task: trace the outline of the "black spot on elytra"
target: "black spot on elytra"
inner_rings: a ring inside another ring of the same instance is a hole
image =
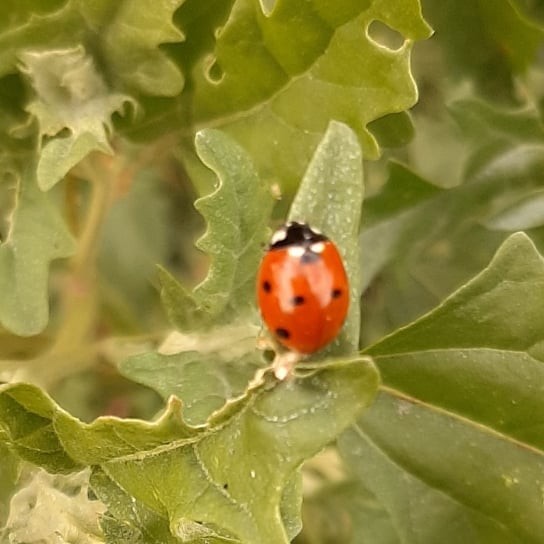
[[[269,281],[265,280],[262,284],[263,291],[264,290],[266,293],[270,293],[272,289],[272,287]]]
[[[228,483],[224,483],[226,484],[223,484],[223,489],[227,490],[228,488]]]
[[[334,288],[332,292],[332,298],[338,298],[342,295],[343,291],[340,289],[338,288]]]
[[[297,295],[292,298],[292,304],[295,306],[299,306],[305,303],[305,299],[304,297],[300,295]]]
[[[288,330],[284,328],[277,328],[275,331],[275,333],[279,338],[284,339],[288,339],[290,336],[290,334]]]

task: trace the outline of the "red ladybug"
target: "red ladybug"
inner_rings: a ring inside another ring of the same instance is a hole
[[[279,343],[293,351],[303,354],[309,354],[317,351],[332,341],[338,334],[344,322],[349,304],[349,294],[348,281],[341,257],[335,245],[325,236],[304,223],[291,222],[276,231],[260,266],[257,283],[257,296],[260,309],[264,322]]]

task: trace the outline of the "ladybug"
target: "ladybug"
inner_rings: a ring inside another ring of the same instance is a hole
[[[267,327],[279,343],[290,350],[302,354],[310,354],[316,352],[331,342],[338,334],[345,320],[349,304],[349,294],[348,281],[342,259],[336,246],[330,239],[305,223],[291,222],[278,229],[273,235],[270,244],[260,266],[257,283],[257,298],[262,317]]]

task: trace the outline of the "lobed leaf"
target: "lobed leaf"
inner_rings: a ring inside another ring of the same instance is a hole
[[[145,126],[126,129],[129,135],[145,139],[152,133],[163,133],[194,121],[196,127],[211,125],[230,134],[249,151],[262,177],[279,182],[290,191],[297,186],[313,150],[321,139],[331,119],[346,123],[355,131],[367,157],[376,158],[379,154],[378,142],[366,126],[377,119],[404,111],[416,102],[417,92],[409,70],[411,49],[414,42],[429,37],[430,29],[422,19],[419,0],[363,0],[344,0],[335,3],[334,8],[321,0],[304,3],[280,0],[267,7],[261,0],[216,0],[206,7],[189,0],[178,12],[176,21],[187,33],[187,41],[170,49],[180,64],[185,66],[191,92],[167,103],[148,104],[150,115]],[[396,145],[410,135],[406,115],[392,117],[376,130],[387,145]],[[379,21],[401,37],[401,47],[391,48],[371,31]],[[190,24],[196,21],[203,26],[201,32],[191,32]],[[186,155],[190,154],[192,129],[184,131],[188,137]]]
[[[166,45],[166,48],[176,60],[186,74],[191,74],[200,59],[214,49],[217,29],[227,20],[235,0],[208,0],[205,4],[199,0],[185,0],[181,6],[177,9],[174,15],[174,21],[177,27],[181,29],[185,37],[184,41]]]
[[[216,305],[214,289],[225,289],[224,297],[230,296],[227,287],[232,276],[238,274],[238,267],[242,269],[245,285],[235,293],[240,305],[253,306],[254,276],[261,251],[259,231],[266,233],[267,215],[248,211],[256,204],[269,205],[270,196],[262,189],[249,206],[257,181],[253,171],[249,177],[243,170],[247,160],[227,138],[215,132],[206,132],[214,147],[213,156],[216,163],[215,170],[223,172],[224,184],[213,194],[206,198],[206,206],[196,203],[211,218],[204,244],[214,249],[215,260],[206,281],[195,289],[194,296],[189,296],[170,274],[161,269],[162,296],[169,313],[179,328],[195,326],[200,317],[211,319],[210,309]],[[212,327],[201,333],[177,334],[160,349],[161,353],[146,353],[123,362],[119,369],[127,377],[154,389],[166,399],[173,394],[184,400],[185,416],[190,423],[202,423],[227,400],[241,393],[258,367],[263,363],[261,353],[255,349],[256,328],[246,321],[235,322],[238,313],[231,306],[227,314],[230,324]],[[339,353],[352,353],[357,350],[359,329],[358,287],[359,265],[357,238],[363,194],[362,157],[356,136],[346,125],[333,122],[315,153],[291,210],[290,219],[309,222],[327,233],[338,245],[345,259],[351,282],[352,307],[342,334],[332,348]],[[238,245],[249,247],[251,260],[236,259],[237,249],[222,253],[237,237],[229,231],[240,222],[242,238]],[[208,317],[198,306],[208,308]],[[226,279],[222,282],[220,274],[226,274]],[[236,190],[242,197],[233,194]]]
[[[43,145],[37,167],[38,184],[42,190],[48,190],[65,176],[69,170],[94,150],[113,153],[108,141],[108,132],[111,128],[110,118],[114,112],[121,110],[129,96],[109,92],[103,80],[96,70],[91,57],[85,52],[82,46],[69,49],[42,51],[24,51],[20,56],[23,63],[23,71],[31,81],[36,96],[26,108],[38,121],[40,129],[40,137],[52,138]],[[69,134],[63,137],[60,133],[67,130]]]
[[[198,133],[195,146],[201,159],[217,176],[217,185],[213,193],[196,201],[195,206],[207,220],[208,226],[204,235],[196,245],[211,257],[211,264],[207,277],[190,294],[166,270],[160,270],[163,303],[173,324],[181,330],[191,330],[224,322],[232,322],[252,309],[254,298],[254,276],[268,232],[268,222],[273,201],[269,189],[258,177],[249,157],[242,148],[221,132],[209,129]]]
[[[377,143],[366,129],[368,123],[386,114],[401,111],[413,105],[416,99],[416,91],[409,72],[409,56],[413,41],[428,37],[429,29],[421,17],[419,2],[408,0],[383,2],[379,0],[360,2],[344,0],[333,9],[326,3],[318,0],[305,4],[278,0],[269,14],[265,14],[256,0],[238,0],[233,6],[230,16],[220,31],[215,49],[212,54],[202,59],[194,76],[195,95],[193,105],[195,118],[202,120],[219,119],[222,127],[238,138],[259,160],[265,175],[278,175],[278,170],[289,174],[279,176],[284,179],[297,173],[332,118],[347,123],[356,131],[368,158],[378,155]],[[404,43],[398,50],[391,50],[374,41],[368,34],[368,26],[375,20],[381,21],[403,35]],[[293,150],[278,149],[278,142],[292,142]],[[255,139],[254,133],[264,133],[265,139]]]
[[[178,95],[183,87],[183,79],[177,66],[158,48],[161,43],[178,41],[184,38],[172,23],[173,12],[184,0],[160,0],[152,6],[136,5],[130,2],[85,2],[81,0],[69,0],[62,5],[52,1],[36,7],[36,2],[7,3],[0,8],[7,24],[0,26],[0,77],[17,72],[28,79],[35,92],[26,109],[38,122],[40,138],[46,139],[37,165],[39,186],[46,191],[65,176],[68,171],[92,151],[112,153],[109,141],[113,114],[121,111],[127,102],[135,106],[140,95],[148,94],[166,96]]]
[[[103,417],[90,424],[83,424],[62,411],[36,387],[20,384],[0,386],[0,424],[7,430],[10,440],[20,455],[38,464],[50,462],[35,455],[36,449],[43,448],[43,433],[35,433],[34,428],[49,429],[46,447],[60,447],[65,459],[57,468],[72,470],[79,464],[99,467],[113,483],[167,523],[171,533],[182,540],[204,535],[244,543],[287,543],[289,539],[286,527],[296,527],[293,521],[285,524],[282,515],[293,516],[293,479],[301,463],[322,448],[346,428],[372,399],[378,384],[378,376],[370,360],[357,358],[317,365],[301,365],[294,381],[279,383],[271,377],[217,413],[205,427],[188,427],[182,420],[179,401],[172,397],[166,413],[155,423]],[[114,509],[123,506],[113,500]],[[102,493],[101,498],[107,502],[107,493]]]
[[[172,20],[177,9],[182,6],[185,0],[158,0],[150,4],[144,3],[138,4],[128,1],[117,2],[113,4],[107,2],[91,3],[80,0],[76,8],[82,13],[89,25],[95,32],[98,26],[102,31],[101,52],[107,63],[108,75],[122,88],[144,95],[175,96],[183,90],[184,79],[177,65],[159,48],[164,44],[182,42],[184,37]]]
[[[541,325],[544,315],[539,299],[544,285],[544,261],[525,234],[514,234],[503,244],[489,266],[430,313],[367,349],[375,357],[383,378],[383,386],[377,402],[340,441],[340,448],[347,463],[386,508],[404,542],[487,542],[541,542],[544,532],[540,509],[543,481],[544,455],[540,416],[543,411],[544,374]],[[444,533],[445,524],[455,529]]]

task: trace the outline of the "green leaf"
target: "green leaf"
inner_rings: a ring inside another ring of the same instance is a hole
[[[10,447],[19,457],[52,472],[70,472],[82,467],[68,456],[54,431],[52,420],[55,409],[51,401],[44,392],[34,386],[18,384],[15,389],[10,389],[10,386],[0,386],[0,429],[4,428]]]
[[[90,483],[92,489],[101,502],[108,505],[108,511],[103,514],[100,520],[100,524],[105,536],[105,542],[109,544],[155,544],[159,542],[163,544],[175,544],[180,542],[170,532],[167,521],[162,517],[143,505],[128,494],[104,473],[101,469],[97,468],[92,473]]]
[[[282,514],[292,516],[292,498],[285,500],[296,492],[293,480],[300,464],[338,436],[371,401],[378,385],[378,377],[370,359],[359,359],[299,365],[295,380],[280,383],[267,374],[263,384],[257,386],[216,414],[205,427],[189,427],[181,419],[180,402],[172,397],[166,413],[155,423],[104,417],[86,425],[63,412],[37,388],[29,385],[7,385],[0,387],[0,421],[20,454],[40,464],[48,461],[34,456],[34,450],[41,446],[42,435],[37,434],[35,444],[27,421],[46,423],[54,430],[48,438],[49,443],[61,444],[64,456],[83,465],[99,466],[112,482],[156,515],[167,521],[171,533],[183,541],[183,535],[206,535],[245,543],[288,543],[287,527],[294,528],[293,520],[283,523]],[[24,435],[28,450],[19,447]]]
[[[544,144],[544,128],[539,112],[532,106],[528,105],[515,109],[498,108],[475,99],[455,101],[448,109],[461,129],[469,150],[464,175],[467,180],[485,177],[501,175],[513,172],[529,161],[520,157],[533,153]]]
[[[387,115],[369,123],[368,127],[370,131],[376,139],[380,147],[392,148],[404,146],[411,141],[414,135],[414,127],[410,115],[406,112],[400,112]]]
[[[224,119],[221,124],[254,150],[258,144],[269,150],[263,141],[252,141],[247,137],[255,132],[252,128],[259,125],[267,141],[293,141],[301,151],[315,146],[317,135],[325,131],[331,118],[348,123],[357,131],[368,157],[377,155],[376,142],[365,128],[367,123],[386,114],[404,110],[415,103],[416,91],[409,73],[409,56],[413,40],[429,37],[429,29],[421,18],[419,3],[411,0],[360,2],[345,0],[331,8],[326,2],[316,1],[306,4],[278,0],[268,17],[255,0],[239,0],[234,5],[230,16],[219,35],[213,57],[203,58],[195,75],[194,111],[198,119]],[[406,43],[397,51],[389,50],[375,43],[365,31],[372,20],[379,20],[404,35]],[[267,161],[262,152],[256,154],[267,167],[266,172],[278,172],[278,157],[269,153]],[[280,168],[292,172],[295,168],[287,166],[294,156],[280,157]],[[248,113],[230,118],[240,107]],[[245,34],[245,40],[239,40],[240,33]],[[258,76],[267,73],[267,78]]]
[[[174,22],[183,32],[186,40],[174,44],[170,44],[165,47],[182,67],[184,73],[189,74],[193,71],[195,64],[204,56],[211,53],[215,47],[216,37],[215,33],[227,20],[235,0],[209,0],[204,3],[200,0],[185,0],[183,4],[177,9],[174,15]]]
[[[48,277],[50,264],[53,260],[69,256],[75,251],[74,242],[64,223],[48,197],[39,190],[35,178],[35,162],[31,160],[23,168],[22,173],[17,176],[16,205],[10,223],[7,237],[0,246],[0,323],[14,333],[25,336],[39,333],[46,326],[48,319]]]
[[[286,483],[280,505],[280,513],[289,543],[299,534],[302,528],[301,510],[303,499],[303,485],[302,472],[299,470],[293,473],[289,481]]]
[[[105,509],[103,504],[97,500],[89,500],[88,495],[89,470],[67,476],[51,475],[42,470],[35,472],[29,482],[17,492],[11,500],[9,518],[3,533],[7,536],[6,542],[21,542],[51,544],[62,542],[69,542],[76,534],[78,544],[99,544],[103,541],[97,518]]]
[[[359,282],[360,274],[360,256],[357,238],[360,226],[361,212],[364,190],[361,150],[355,133],[346,125],[336,122],[331,122],[307,169],[289,213],[289,220],[307,222],[321,230],[338,246],[343,258],[350,283],[350,298],[351,304],[344,328],[339,336],[325,352],[330,353],[351,353],[357,350],[359,345],[360,313],[358,302],[361,294]]]
[[[544,538],[544,525],[541,514],[544,459],[544,443],[537,415],[543,412],[544,355],[540,323],[544,323],[544,310],[539,300],[544,284],[544,261],[525,234],[514,234],[504,243],[488,267],[433,311],[381,341],[367,351],[375,357],[382,375],[383,385],[378,401],[340,441],[340,448],[349,466],[386,507],[405,542],[509,542],[538,543]],[[443,532],[446,523],[456,530]]]
[[[120,372],[129,379],[155,389],[166,401],[172,394],[183,400],[184,407],[184,417],[189,424],[196,425],[204,423],[213,412],[223,406],[226,401],[241,395],[259,367],[263,366],[262,353],[256,349],[257,326],[237,325],[214,328],[204,334],[179,335],[167,340],[160,349],[161,353],[146,353],[129,358],[120,365]]]
[[[27,107],[28,111],[39,120],[41,136],[55,137],[45,143],[39,165],[38,179],[41,187],[47,189],[56,183],[69,170],[91,151],[111,152],[109,141],[112,132],[111,118],[128,101],[138,113],[137,101],[144,95],[175,96],[183,89],[183,78],[177,66],[159,48],[160,44],[179,41],[184,38],[172,22],[173,13],[184,0],[159,0],[151,6],[135,5],[131,2],[86,2],[82,0],[68,0],[61,5],[53,1],[35,6],[36,2],[22,2],[14,3],[10,1],[0,6],[0,18],[8,23],[0,26],[0,76],[17,72],[28,77],[37,94]]]
[[[214,192],[196,201],[195,206],[208,222],[207,231],[197,244],[198,248],[207,253],[212,260],[209,272],[205,280],[197,286],[191,294],[164,270],[160,270],[163,303],[173,324],[181,330],[191,330],[223,322],[233,323],[237,317],[246,313],[254,306],[254,277],[268,233],[268,222],[273,201],[270,191],[264,182],[260,181],[248,155],[241,147],[221,132],[212,129],[199,132],[196,139],[196,148],[201,160],[217,175],[217,185]]]
[[[231,311],[228,315],[231,324],[212,328],[203,333],[191,333],[177,337],[176,344],[159,354],[148,353],[130,359],[121,365],[121,372],[129,378],[153,388],[166,399],[173,394],[182,399],[185,405],[185,416],[192,424],[203,423],[210,414],[227,400],[241,393],[257,368],[262,364],[262,356],[254,347],[258,330],[248,323],[232,323],[237,314]],[[346,125],[333,122],[317,150],[304,178],[290,212],[290,220],[307,221],[326,232],[338,245],[344,257],[351,281],[352,307],[343,333],[332,348],[338,353],[352,353],[358,349],[359,317],[358,299],[359,256],[357,240],[363,194],[362,157],[356,136]],[[210,217],[208,240],[220,234],[220,243],[214,242],[219,262],[211,271],[206,281],[215,283],[222,288],[222,283],[213,279],[215,274],[226,270],[224,263],[235,267],[244,264],[243,260],[232,262],[233,255],[230,251],[224,256],[219,250],[232,243],[233,236],[227,234],[234,220],[227,222],[228,207],[236,203],[235,213],[255,205],[255,200],[250,205],[251,191],[242,199],[233,197],[228,187],[236,181],[252,186],[256,183],[255,174],[247,180],[230,167],[230,173],[224,176],[224,197],[219,191],[208,197],[210,203],[204,208]],[[180,296],[182,287],[165,271],[161,269],[162,295],[171,316],[177,317],[174,322],[184,324],[186,328],[194,327],[198,309],[196,300],[201,291],[197,287],[194,297]],[[256,230],[248,225],[256,221],[261,232],[266,233],[266,213],[259,217],[255,213],[246,220],[247,226],[241,230],[246,233],[241,245],[248,248],[246,237],[258,252],[251,255],[252,265],[243,266],[244,280],[248,282],[243,295],[238,295],[242,304],[253,304],[255,271],[261,251],[261,235],[253,242]],[[225,164],[233,164],[237,168],[244,164],[239,153],[229,158],[230,148],[225,147],[225,152],[216,160],[225,171]],[[206,287],[201,305],[209,304],[211,289]],[[228,139],[218,140],[219,133],[208,133],[216,138],[218,148]],[[256,201],[271,197],[263,191]],[[221,206],[217,209],[212,207],[216,201]]]
[[[399,353],[399,349],[413,351],[435,348],[441,349],[483,346],[496,349],[532,352],[533,348],[538,350],[540,332],[537,325],[543,314],[540,306],[534,298],[544,280],[544,266],[541,257],[528,237],[521,232],[510,237],[501,247],[488,268],[458,291],[432,312],[370,348],[370,352],[375,355],[382,353]]]
[[[165,506],[175,532],[186,526],[188,520],[198,520],[216,525],[245,542],[287,542],[284,528],[279,516],[278,507],[286,480],[302,460],[322,447],[346,421],[340,406],[348,401],[355,404],[355,409],[365,403],[366,396],[361,389],[355,392],[370,377],[359,363],[349,369],[319,372],[305,387],[279,386],[271,394],[258,398],[251,406],[251,414],[244,410],[221,432],[211,435],[196,447],[175,446],[158,457],[154,456],[146,461],[146,486],[136,496],[155,509],[164,510]],[[105,464],[106,472],[117,479],[125,490],[135,475],[128,459],[118,459]],[[163,490],[164,470],[171,466],[190,466],[196,461],[201,466],[191,479],[171,477],[168,488]],[[190,490],[189,494],[200,493],[206,481],[212,484],[196,504],[174,493],[178,497],[170,505],[167,497],[181,485]],[[354,384],[338,397],[338,405],[327,400],[327,392],[333,396],[346,386],[349,379]],[[326,412],[328,422],[314,420],[320,420]],[[215,512],[220,513],[221,523],[217,522]],[[334,424],[325,430],[324,425],[330,425],[334,419]]]
[[[409,68],[411,51],[414,41],[429,37],[431,31],[422,18],[419,0],[343,0],[332,5],[321,0],[302,3],[289,0],[278,0],[270,12],[260,0],[214,1],[209,10],[195,7],[193,2],[180,10],[177,20],[187,33],[187,42],[172,49],[181,64],[187,63],[188,88],[193,90],[168,104],[155,104],[144,130],[129,130],[129,134],[145,138],[150,131],[163,132],[187,125],[188,118],[198,126],[211,125],[227,132],[247,149],[264,178],[278,181],[289,191],[296,187],[310,156],[332,119],[346,123],[356,132],[367,157],[376,158],[379,154],[378,144],[367,128],[368,124],[384,116],[404,111],[417,101],[417,93]],[[373,40],[366,30],[375,21],[380,21],[401,35],[404,44],[398,49],[391,49]],[[202,32],[191,32],[189,24],[195,20],[202,25]]]
[[[91,485],[94,491],[103,502],[110,505],[109,511],[101,517],[101,525],[105,535],[107,543],[116,544],[134,544],[135,542],[145,544],[154,544],[158,542],[166,544],[183,542],[206,538],[205,542],[217,544],[241,541],[228,537],[221,537],[216,530],[208,528],[200,522],[190,523],[185,523],[183,534],[177,537],[171,533],[167,519],[157,514],[129,495],[122,489],[100,469],[96,469],[91,478]],[[299,520],[300,506],[299,500],[288,503],[284,500],[281,506],[281,513],[290,541],[300,530]],[[294,483],[287,485],[286,492],[296,491],[292,496],[300,497],[298,490],[299,474],[295,473]],[[292,506],[295,511],[284,513],[284,507],[288,509]],[[295,516],[297,523],[290,517]]]

